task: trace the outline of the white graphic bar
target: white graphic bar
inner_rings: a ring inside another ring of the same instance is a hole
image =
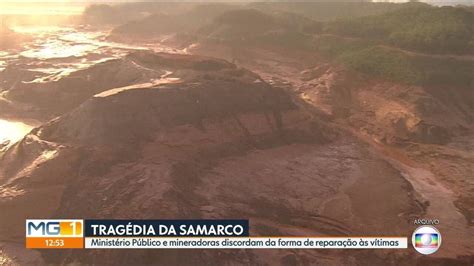
[[[407,248],[407,237],[183,237],[179,238],[175,237],[85,237],[85,248],[94,249],[403,249]]]

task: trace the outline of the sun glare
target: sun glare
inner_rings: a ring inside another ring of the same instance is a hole
[[[81,13],[84,9],[85,3],[64,1],[24,1],[20,1],[12,1],[0,2],[0,15],[77,15]]]

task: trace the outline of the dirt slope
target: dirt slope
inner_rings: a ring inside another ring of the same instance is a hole
[[[0,162],[0,210],[7,216],[0,221],[2,249],[5,257],[22,262],[22,258],[39,259],[33,251],[17,255],[18,240],[24,236],[24,227],[18,227],[27,217],[154,218],[250,218],[253,235],[344,235],[383,234],[408,235],[411,231],[410,218],[424,213],[425,206],[419,202],[411,185],[395,167],[379,157],[373,148],[326,121],[326,117],[311,106],[292,98],[287,92],[262,80],[258,75],[221,60],[190,56],[137,54],[134,59],[141,67],[161,70],[163,65],[172,73],[165,77],[166,81],[111,89],[92,96],[75,109],[34,130],[22,141],[8,150]],[[145,263],[158,260],[166,264],[204,263],[209,264],[261,264],[265,263],[300,264],[380,263],[388,254],[377,251],[351,252],[313,250],[305,251],[282,250],[278,251],[134,251],[42,252],[41,259],[51,263],[112,263],[116,264]],[[388,258],[395,263],[408,252],[389,252]]]

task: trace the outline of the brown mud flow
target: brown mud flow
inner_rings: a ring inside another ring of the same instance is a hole
[[[142,47],[153,48],[142,35],[144,43],[132,47],[88,42],[87,50],[79,58],[91,64],[66,73],[45,73],[28,58],[12,59],[2,72],[0,107],[2,114],[44,122],[0,154],[0,263],[39,264],[49,263],[122,264],[161,262],[166,265],[197,264],[246,264],[323,265],[366,264],[467,263],[473,257],[472,198],[473,193],[472,167],[474,159],[467,143],[472,139],[472,99],[467,88],[455,88],[448,94],[439,88],[408,85],[368,77],[325,59],[317,53],[269,45],[237,46],[214,39],[228,36],[221,26],[233,21],[223,20],[223,24],[204,29],[200,36],[211,33],[207,39],[186,38],[172,35],[160,36],[155,50],[178,51],[174,54],[145,51]],[[443,246],[431,259],[423,258],[412,249],[397,251],[286,250],[164,251],[160,250],[39,252],[23,249],[24,219],[70,217],[152,219],[249,218],[253,235],[285,235],[290,236],[321,235],[333,236],[370,235],[391,235],[410,236],[414,229],[413,220],[422,217],[441,219],[439,228],[443,236]],[[276,31],[277,36],[286,33],[269,21],[252,33],[259,37],[259,31]],[[42,58],[44,65],[75,62],[77,58]],[[103,53],[96,56],[94,48]],[[228,30],[240,32],[238,27]]]

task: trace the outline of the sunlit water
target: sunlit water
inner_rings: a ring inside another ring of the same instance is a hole
[[[16,27],[12,28],[15,32],[30,36],[31,40],[15,50],[0,51],[0,72],[9,67],[35,72],[34,78],[27,79],[20,75],[21,83],[42,83],[56,81],[76,71],[88,68],[96,64],[110,60],[120,58],[133,51],[140,50],[152,50],[157,52],[180,53],[186,53],[186,50],[179,50],[167,47],[158,43],[135,45],[131,45],[108,41],[107,39],[108,31],[92,31],[81,28],[63,27],[28,27]],[[0,113],[0,151],[20,140],[35,126],[22,122],[2,119]],[[160,79],[150,81],[152,85],[177,82],[176,78],[170,78],[168,73]],[[116,93],[112,89],[107,95]],[[118,90],[125,90],[130,88],[121,88]],[[3,90],[0,83],[0,92]]]
[[[28,133],[34,128],[34,125],[16,121],[12,121],[0,119],[0,151],[4,150],[8,147],[20,140]]]
[[[25,82],[45,82],[58,80],[63,77],[68,75],[72,72],[87,68],[95,64],[112,59],[121,57],[131,50],[140,49],[147,49],[143,47],[126,47],[122,45],[104,41],[108,33],[104,32],[98,32],[80,31],[73,28],[63,27],[14,27],[14,31],[31,36],[33,40],[25,44],[17,50],[0,54],[0,71],[10,65],[25,69],[39,73],[34,80],[22,81]]]
[[[19,66],[23,69],[34,71],[39,73],[34,80],[22,81],[37,83],[55,81],[74,72],[108,60],[119,58],[134,50],[150,50],[174,53],[186,53],[182,50],[178,50],[157,44],[130,45],[108,41],[107,38],[108,32],[104,31],[92,31],[67,27],[13,27],[15,32],[31,36],[33,40],[25,44],[16,51],[0,52],[0,72],[10,65],[15,65]]]

